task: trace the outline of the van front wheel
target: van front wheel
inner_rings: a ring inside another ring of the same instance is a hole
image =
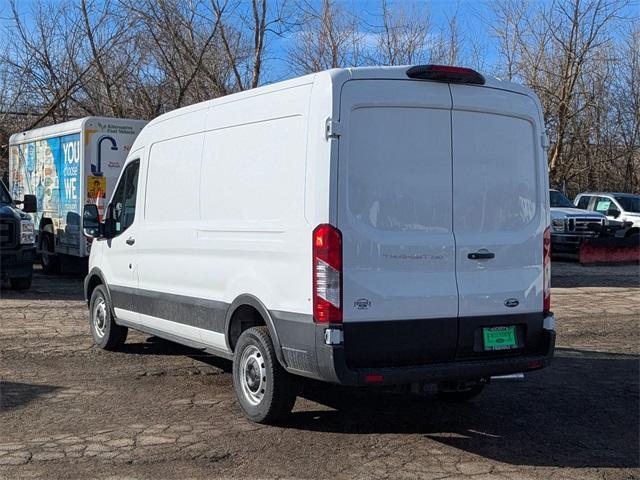
[[[254,422],[267,424],[275,422],[291,412],[297,396],[297,383],[294,377],[285,371],[277,360],[274,347],[266,327],[251,327],[243,332],[239,339],[235,350],[233,364],[233,380],[235,392],[240,405],[245,414]]]
[[[111,313],[111,309],[104,285],[99,285],[93,291],[90,302],[90,329],[95,343],[99,348],[107,350],[117,350],[125,343],[128,332],[127,328],[116,324]]]

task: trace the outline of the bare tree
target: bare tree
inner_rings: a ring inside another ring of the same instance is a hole
[[[11,133],[90,114],[151,118],[170,109],[257,86],[283,73],[273,74],[274,57],[284,52],[290,71],[283,76],[308,73],[330,68],[380,64],[389,65],[435,63],[486,65],[501,77],[530,86],[540,98],[551,143],[549,165],[552,182],[574,192],[585,189],[640,190],[640,36],[637,17],[624,18],[629,0],[551,0],[550,4],[518,0],[494,0],[485,6],[494,10],[488,29],[497,40],[497,62],[477,33],[472,37],[457,3],[441,24],[434,24],[426,4],[379,0],[375,12],[356,10],[345,0],[84,0],[34,1],[27,10],[13,0],[8,9],[10,17],[3,27],[7,42],[0,46],[0,161],[0,170],[6,168],[6,143]]]
[[[27,26],[20,15],[15,1],[12,8],[13,35],[10,36],[10,47],[13,53],[10,58],[5,58],[12,74],[24,76],[26,84],[21,93],[22,101],[37,106],[41,114],[31,119],[26,125],[27,129],[35,128],[50,116],[54,121],[65,120],[74,114],[70,110],[73,104],[73,96],[80,88],[82,80],[89,70],[89,66],[82,66],[78,64],[79,53],[82,43],[82,31],[80,22],[69,3],[61,3],[59,9],[51,11],[43,4],[36,4],[31,24]]]
[[[429,56],[429,46],[430,24],[429,13],[426,5],[413,5],[407,10],[403,4],[392,8],[386,0],[381,0],[381,17],[382,27],[374,29],[373,34],[376,38],[374,50],[368,54],[368,63],[384,65],[403,65],[420,63],[426,61]]]
[[[570,119],[580,110],[571,107],[577,94],[576,87],[581,74],[592,59],[592,54],[608,41],[606,29],[609,23],[615,19],[621,8],[622,3],[604,0],[592,0],[585,2],[578,0],[568,0],[552,4],[551,10],[543,15],[545,24],[553,39],[554,52],[559,61],[558,72],[547,71],[555,74],[557,80],[554,95],[556,101],[554,110],[556,125],[554,142],[549,151],[549,169],[552,177],[562,178],[562,155]]]
[[[542,102],[551,143],[549,151],[549,169],[552,182],[558,185],[566,185],[582,175],[584,171],[595,172],[604,155],[603,144],[612,140],[608,132],[600,131],[607,126],[609,105],[607,100],[611,84],[611,67],[615,61],[610,52],[614,50],[615,43],[612,33],[622,19],[621,12],[626,4],[625,0],[556,0],[550,4],[528,4],[519,0],[494,3],[498,23],[492,28],[500,43],[501,66],[508,78],[525,83],[535,90]],[[616,158],[609,158],[610,163]]]
[[[363,54],[363,42],[364,32],[360,27],[362,21],[354,14],[346,10],[331,0],[323,0],[320,10],[308,3],[300,4],[301,18],[299,22],[302,27],[296,34],[294,44],[289,51],[289,64],[296,73],[304,74],[337,67],[356,66],[361,63]]]
[[[91,56],[89,61],[95,68],[96,76],[94,84],[102,86],[89,97],[100,105],[105,105],[108,113],[114,116],[124,116],[124,111],[117,95],[116,86],[118,71],[112,59],[113,55],[106,56],[106,52],[112,53],[120,43],[127,40],[125,36],[126,30],[124,23],[110,22],[111,1],[107,0],[98,6],[93,0],[81,0],[79,8],[82,20],[83,31],[89,45],[88,51]]]
[[[148,39],[139,46],[148,56],[147,60],[156,72],[146,76],[147,80],[156,83],[156,89],[167,101],[161,108],[176,108],[187,104],[228,93],[225,70],[215,45],[219,31],[220,24],[219,20],[211,21],[201,15],[205,3],[200,0],[185,2],[178,0],[132,0],[125,4],[131,16],[141,30],[139,33]],[[194,88],[199,78],[203,83],[200,88]]]
[[[219,24],[220,40],[226,56],[226,60],[232,72],[235,83],[233,90],[243,90],[257,87],[262,80],[266,49],[272,37],[282,37],[293,29],[296,23],[292,19],[290,3],[286,0],[252,0],[248,3],[240,0],[211,0],[213,16]]]
[[[516,1],[502,1],[498,0],[489,4],[494,12],[495,18],[489,26],[490,32],[497,38],[500,58],[498,65],[496,67],[497,73],[507,80],[511,81],[515,79],[516,73],[519,69],[520,55],[522,51],[523,39],[523,34],[522,30],[528,13],[527,5],[524,0]]]
[[[624,158],[624,175],[622,184],[624,191],[638,191],[640,187],[640,76],[640,27],[636,22],[626,33],[623,44],[619,48],[618,56],[619,60],[614,83],[613,106],[613,120],[619,127],[619,140],[615,142],[623,146]]]
[[[445,26],[440,34],[440,37],[433,49],[432,56],[432,61],[436,61],[439,63],[443,63],[451,65],[455,65],[461,60],[462,42],[460,31],[460,26],[458,16],[458,11],[456,8],[455,12],[447,17]]]

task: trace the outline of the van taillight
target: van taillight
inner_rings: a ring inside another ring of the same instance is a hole
[[[550,311],[551,305],[551,293],[550,289],[551,275],[551,234],[550,227],[547,227],[544,232],[543,241],[543,294],[544,298],[543,303],[543,311]]]
[[[485,85],[485,78],[479,73],[472,69],[461,67],[442,65],[430,65],[418,65],[411,67],[406,71],[406,75],[410,78],[426,80],[440,81],[452,83]]]
[[[314,321],[321,323],[342,323],[342,235],[338,229],[328,224],[321,224],[313,232],[313,313]]]

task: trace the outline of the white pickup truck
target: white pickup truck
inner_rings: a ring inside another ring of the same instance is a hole
[[[605,216],[599,213],[589,211],[575,207],[571,201],[563,194],[557,190],[550,190],[551,239],[552,253],[576,253],[584,240],[597,236],[597,229],[593,228],[593,224],[597,224],[601,226],[606,224],[607,220]]]
[[[607,217],[609,224],[621,226],[621,235],[628,237],[640,234],[640,195],[636,195],[627,193],[616,193],[602,192],[595,193],[590,192],[579,194],[575,200],[576,206],[592,212],[599,213]]]

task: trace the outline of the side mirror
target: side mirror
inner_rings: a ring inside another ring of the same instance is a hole
[[[22,210],[26,213],[37,213],[37,200],[35,195],[29,194],[25,194],[22,202],[15,202],[18,203],[22,203]]]
[[[620,211],[616,209],[612,208],[609,208],[607,212],[607,216],[611,216],[615,218],[616,218],[620,215]]]
[[[83,232],[86,237],[92,238],[96,238],[101,236],[101,225],[99,219],[99,214],[97,206],[93,204],[85,204],[83,211]]]

